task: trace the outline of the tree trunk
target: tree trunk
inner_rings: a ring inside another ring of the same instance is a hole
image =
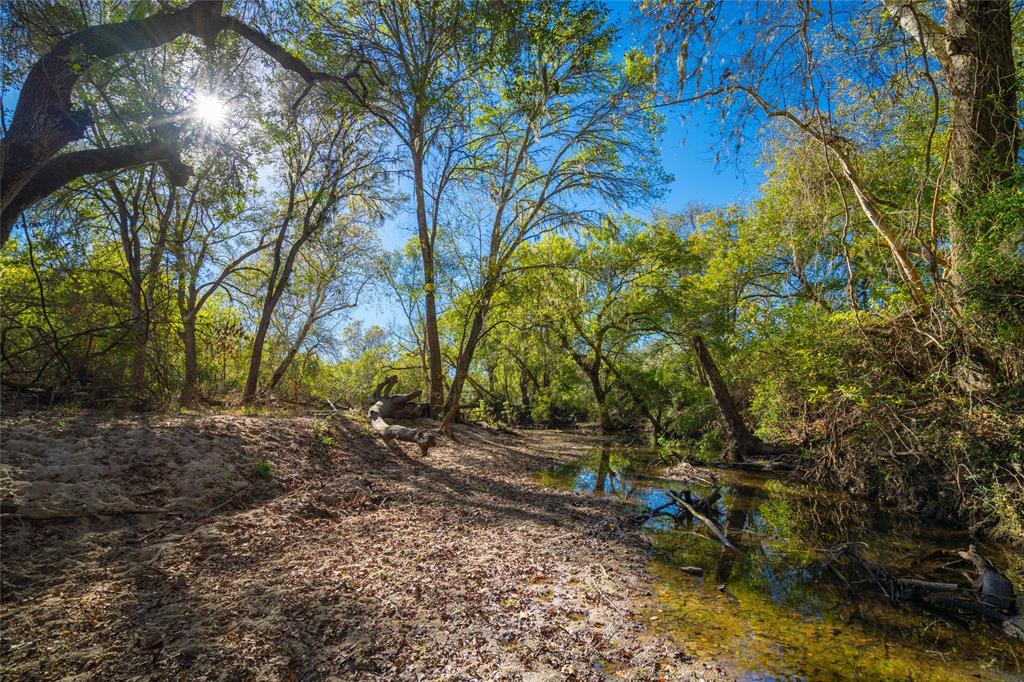
[[[594,493],[601,494],[606,492],[606,488],[609,477],[615,475],[611,470],[610,463],[611,445],[605,442],[601,447],[598,471],[597,469]]]
[[[464,385],[476,347],[480,339],[486,311],[482,306],[475,313],[466,343],[456,362],[456,371],[449,392],[446,412],[440,428],[445,428],[456,420],[459,412],[461,397]]]
[[[587,372],[591,384],[598,410],[598,419],[601,431],[608,432],[613,430],[609,412],[606,404],[607,400],[607,393],[600,380],[599,367],[599,361],[595,360],[593,369]]]
[[[183,407],[189,407],[194,399],[195,389],[198,384],[198,368],[196,334],[196,327],[194,315],[182,316],[182,329],[181,336],[184,347],[184,380],[179,403]]]
[[[618,367],[605,356],[604,359],[604,364],[612,374],[619,382],[630,396],[634,404],[644,417],[651,425],[654,439],[656,441],[661,431],[661,419],[660,410],[657,412],[652,411],[642,393],[635,388],[631,382],[627,381],[623,373],[619,371]]]
[[[945,70],[951,97],[949,144],[951,204],[950,239],[950,277],[955,284],[959,282],[978,236],[965,220],[977,198],[1014,174],[1020,140],[1018,120],[1017,76],[1013,56],[1013,35],[1010,0],[947,0],[947,22],[949,57]]]
[[[296,357],[301,347],[317,319],[317,312],[315,308],[305,322],[299,332],[295,340],[289,348],[285,356],[278,365],[273,373],[267,388],[268,391],[273,391],[276,387]]]
[[[247,376],[242,398],[243,402],[249,402],[254,399],[257,391],[266,337],[270,324],[270,319],[276,300],[271,304],[269,296],[264,305],[263,311],[254,339]]]
[[[693,338],[693,345],[703,372],[711,390],[714,401],[725,424],[729,441],[727,445],[727,457],[739,462],[751,456],[755,456],[764,451],[764,444],[749,431],[720,373],[701,336],[696,334]]]
[[[275,245],[272,268],[268,278],[267,291],[264,300],[251,354],[247,378],[242,397],[242,402],[251,402],[256,396],[262,362],[263,350],[273,313],[283,293],[288,286],[296,257],[315,229],[309,222],[308,212],[300,235],[290,247],[282,262],[282,249],[289,230],[290,219],[286,218],[282,223]],[[289,202],[289,211],[294,210],[294,187]]]
[[[131,376],[130,380],[133,392],[136,400],[142,400],[142,396],[146,391],[145,373],[149,328],[148,317],[133,292],[132,299],[132,334],[135,346],[131,364]]]
[[[424,286],[424,328],[428,365],[429,393],[428,399],[433,414],[441,414],[444,407],[444,392],[436,304],[436,288],[434,268],[433,242],[427,220],[423,152],[415,147],[412,151],[414,174],[414,189],[416,204],[416,214],[423,266]],[[422,132],[414,134],[414,147],[422,143]]]
[[[528,422],[531,418],[531,396],[529,390],[530,383],[529,376],[521,369],[519,380],[519,386],[524,416],[523,418]]]
[[[131,335],[134,346],[131,364],[130,381],[136,401],[140,400],[146,389],[145,380],[146,350],[149,332],[148,310],[145,303],[141,269],[141,248],[138,233],[127,226],[122,226],[122,245],[128,262],[129,276],[128,280],[131,323],[130,321]]]
[[[170,219],[177,198],[176,187],[170,189],[166,210],[159,217],[158,231],[150,247],[147,265],[143,274],[142,265],[142,245],[137,232],[134,241],[134,256],[137,260],[135,266],[131,268],[133,316],[136,329],[137,347],[132,366],[132,384],[134,393],[140,397],[147,392],[146,375],[147,354],[154,324],[151,314],[156,309],[155,298],[157,283],[165,253]]]

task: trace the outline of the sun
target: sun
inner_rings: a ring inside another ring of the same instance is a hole
[[[212,128],[217,128],[221,127],[225,120],[227,111],[227,106],[225,102],[214,95],[208,94],[200,94],[196,99],[193,108],[193,116],[200,121]]]

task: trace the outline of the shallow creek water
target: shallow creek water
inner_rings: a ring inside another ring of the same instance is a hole
[[[645,524],[654,545],[655,603],[647,617],[654,629],[677,639],[682,650],[694,656],[712,658],[742,680],[822,680],[845,679],[912,680],[1024,680],[1024,646],[1006,639],[983,624],[955,624],[911,606],[893,606],[871,585],[847,588],[819,567],[820,550],[844,541],[864,541],[873,558],[896,574],[938,581],[965,583],[964,565],[956,562],[956,550],[965,548],[971,540],[961,532],[893,522],[891,517],[865,501],[772,475],[706,468],[723,487],[718,507],[720,526],[740,552],[732,552],[700,532],[699,520],[685,526],[668,517],[656,517]],[[612,495],[652,510],[672,501],[666,490],[690,489],[696,499],[710,493],[709,486],[663,477],[655,452],[606,444],[575,463],[556,466],[541,473],[542,482],[591,494]],[[988,546],[983,551],[1021,587],[1019,559]],[[703,568],[703,577],[690,576],[682,567]]]

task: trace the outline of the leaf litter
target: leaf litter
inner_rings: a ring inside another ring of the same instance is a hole
[[[694,660],[669,641],[647,631],[640,614],[650,596],[649,549],[641,534],[621,531],[629,511],[618,502],[544,487],[533,479],[537,470],[580,454],[595,444],[588,436],[550,432],[499,433],[462,425],[426,458],[411,450],[389,450],[358,421],[334,418],[327,447],[314,436],[323,429],[312,416],[219,414],[114,416],[83,411],[57,420],[47,412],[7,415],[3,422],[2,498],[4,508],[0,650],[4,679],[375,680],[716,680],[725,676],[715,663]]]

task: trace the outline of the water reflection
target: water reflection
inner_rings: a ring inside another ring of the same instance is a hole
[[[712,656],[744,680],[895,679],[922,680],[977,679],[1022,679],[1024,648],[979,625],[964,627],[910,608],[896,608],[867,589],[841,587],[817,566],[820,550],[839,542],[859,540],[869,543],[879,562],[902,574],[949,582],[964,582],[958,566],[947,565],[968,540],[962,533],[895,522],[863,500],[764,475],[719,470],[715,484],[662,477],[656,452],[605,445],[581,460],[548,470],[545,482],[596,495],[613,495],[659,514],[645,521],[657,551],[653,572],[659,577],[656,627],[677,637],[683,650]],[[674,501],[669,491],[688,491],[687,501],[716,525],[738,551],[732,551],[710,537],[700,522]],[[702,568],[703,577],[693,577],[678,570],[682,566]],[[1000,556],[995,548],[988,548],[991,558]]]

